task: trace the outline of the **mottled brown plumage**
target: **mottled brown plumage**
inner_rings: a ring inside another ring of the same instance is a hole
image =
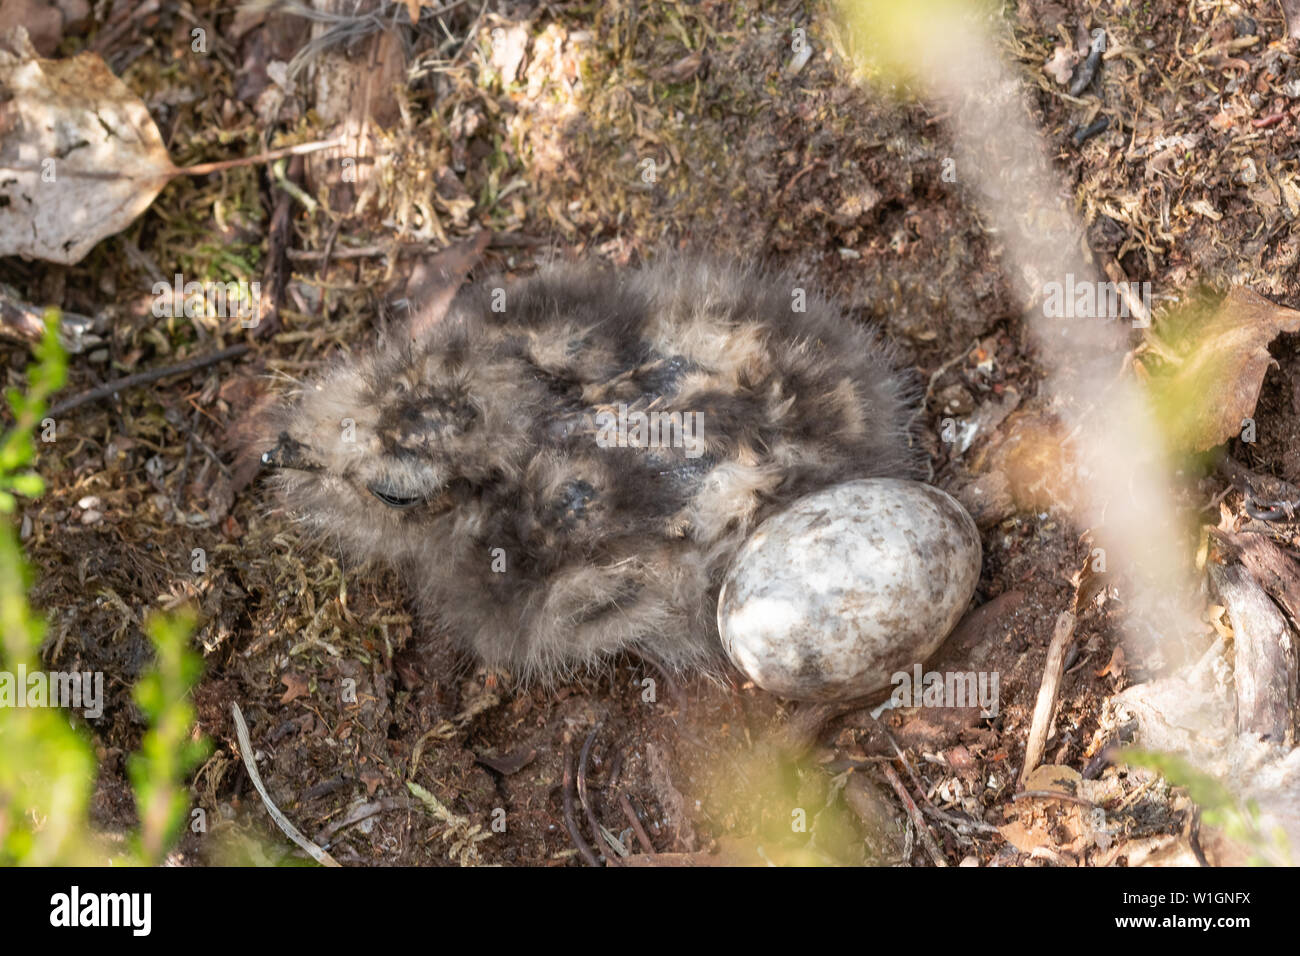
[[[370,356],[336,366],[286,401],[267,440],[276,483],[290,511],[353,558],[387,562],[402,571],[423,617],[491,665],[525,679],[551,679],[586,667],[621,649],[639,650],[677,670],[717,671],[720,652],[715,620],[716,591],[730,558],[758,522],[799,496],[853,477],[917,477],[920,458],[908,435],[915,393],[880,339],[809,290],[801,312],[795,282],[716,264],[678,259],[639,270],[615,272],[573,267],[553,267],[526,281],[466,289],[443,321],[414,336],[393,329]]]

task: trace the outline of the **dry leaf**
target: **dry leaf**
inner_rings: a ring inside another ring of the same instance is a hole
[[[373,796],[380,784],[384,782],[384,775],[379,771],[372,768],[368,768],[360,773],[359,778],[366,787],[368,796]]]
[[[1073,74],[1074,68],[1078,60],[1077,54],[1071,49],[1063,45],[1058,45],[1054,50],[1053,55],[1044,65],[1043,70],[1062,86],[1068,85]]]
[[[405,283],[405,298],[413,311],[408,327],[409,334],[414,337],[441,321],[446,314],[457,291],[490,242],[492,234],[489,230],[482,230],[472,237],[417,263],[411,271]]]
[[[1100,677],[1104,677],[1108,675],[1112,675],[1117,679],[1122,679],[1124,675],[1126,663],[1125,658],[1125,654],[1122,646],[1116,646],[1107,664],[1100,670],[1095,672],[1095,676]]]
[[[1083,848],[1081,840],[1084,830],[1081,807],[1072,801],[1056,801],[1049,798],[1030,798],[1011,805],[1008,812],[1013,818],[999,828],[1003,837],[1022,852],[1033,853],[1037,848],[1061,849],[1075,854]],[[1055,793],[1071,796],[1077,795],[1084,782],[1078,772],[1068,767],[1056,765],[1044,765],[1036,768],[1025,781],[1024,791]]]
[[[656,81],[666,83],[682,83],[691,79],[700,71],[704,64],[705,58],[702,52],[696,51],[684,56],[669,66],[653,71],[652,76]]]
[[[40,59],[30,47],[23,34],[13,44],[26,52],[16,55],[0,51],[0,205],[0,256],[17,254],[65,264],[77,263],[101,238],[121,231],[143,212],[176,172],[158,131],[142,102],[110,71],[98,54],[84,53],[67,60]]]
[[[1186,339],[1176,348],[1182,358],[1165,374],[1152,376],[1150,386],[1173,449],[1198,453],[1220,444],[1241,433],[1244,421],[1253,415],[1267,369],[1272,362],[1267,345],[1280,333],[1300,331],[1300,312],[1275,305],[1251,291],[1237,287],[1226,296],[1214,312],[1188,331]]]
[[[1082,778],[1080,774],[1072,768],[1061,765],[1041,765],[1031,772],[1025,781],[1023,789],[1027,791],[1045,791],[1072,795],[1077,795]]]
[[[1076,615],[1081,614],[1083,610],[1095,601],[1099,595],[1103,595],[1110,583],[1101,555],[1091,549],[1091,543],[1089,543],[1089,551],[1085,557],[1082,567],[1072,575],[1071,582],[1075,589],[1074,611]]]
[[[281,675],[281,682],[287,687],[279,702],[286,703],[309,694],[309,682],[305,675],[297,672],[287,672]]]

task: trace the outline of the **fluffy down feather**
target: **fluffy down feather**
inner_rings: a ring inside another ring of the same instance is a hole
[[[526,680],[551,680],[584,669],[621,650],[639,651],[678,671],[719,672],[721,649],[715,621],[717,587],[730,559],[755,525],[793,499],[844,480],[874,476],[917,477],[921,462],[907,429],[917,398],[910,377],[898,371],[885,342],[812,293],[797,312],[795,282],[717,263],[674,259],[639,270],[618,272],[555,266],[525,281],[465,289],[445,319],[415,337],[394,328],[371,355],[333,367],[279,407],[266,443],[276,485],[291,513],[353,560],[385,561],[401,571],[426,622],[449,633],[491,667]]]

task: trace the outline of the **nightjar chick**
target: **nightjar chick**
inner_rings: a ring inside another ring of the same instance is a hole
[[[717,589],[730,560],[756,524],[797,498],[846,480],[867,477],[919,478],[922,457],[908,434],[917,394],[883,340],[796,282],[718,263],[676,258],[637,270],[554,266],[529,279],[464,289],[441,322],[417,330],[391,329],[370,355],[338,364],[292,396],[276,411],[263,458],[289,512],[352,561],[385,561],[400,571],[429,629],[447,633],[492,668],[524,680],[550,681],[581,671],[622,650],[640,652],[676,671],[721,673],[723,657],[715,620]]]

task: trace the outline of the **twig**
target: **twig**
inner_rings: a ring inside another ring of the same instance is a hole
[[[939,848],[934,836],[917,805],[892,767],[888,763],[882,764],[882,768],[889,783],[902,802],[927,851],[936,867],[947,867],[948,863]]]
[[[591,749],[601,727],[599,723],[590,733],[586,739],[580,753],[577,775],[577,793],[592,832],[593,838],[599,840],[603,832],[598,820],[589,800],[586,776],[587,765]],[[618,856],[605,852],[603,856],[607,862],[618,866],[622,866],[622,861]]]
[[[325,263],[331,260],[342,260],[407,255],[423,255],[440,252],[449,247],[438,243],[425,243],[406,242],[378,245],[346,246],[332,249],[318,250],[287,249],[288,259],[296,262]],[[488,244],[489,248],[531,248],[546,245],[547,240],[518,233],[501,233],[493,232]]]
[[[41,341],[45,333],[44,309],[11,297],[0,288],[0,338],[20,342],[30,346]],[[59,314],[59,336],[66,350],[77,355],[87,350],[83,338],[92,333],[94,321],[91,317],[61,310]]]
[[[1014,794],[1011,799],[1015,801],[1026,799],[1053,799],[1071,803],[1090,808],[1096,808],[1098,804],[1084,798],[1062,792],[1043,790],[1027,790]]]
[[[649,652],[642,647],[633,652],[644,662],[648,664],[660,677],[673,699],[678,711],[677,718],[684,718],[687,713],[687,704],[683,693],[681,689],[669,674],[663,664]]]
[[[261,339],[278,331],[281,327],[280,308],[284,298],[289,272],[285,256],[289,246],[292,232],[292,192],[283,188],[277,196],[268,236],[268,253],[263,277],[269,293],[259,304],[258,324],[253,334],[255,338]],[[303,163],[302,158],[295,158],[289,166],[288,175],[281,178],[286,184],[302,173]]]
[[[189,427],[187,431],[187,438],[182,468],[176,485],[175,496],[173,500],[175,507],[179,510],[182,504],[183,491],[188,474],[195,436],[194,431],[197,426],[201,410],[197,404]]]
[[[647,833],[636,814],[626,793],[619,793],[619,804],[633,831],[646,853],[653,855],[657,852]]]
[[[593,850],[586,842],[582,835],[574,814],[574,777],[573,758],[570,743],[570,735],[566,732],[564,739],[564,750],[563,754],[564,768],[562,784],[562,805],[564,822],[572,841],[587,864],[594,867],[602,866]]]
[[[290,260],[301,262],[326,262],[331,259],[338,260],[378,257],[393,254],[422,254],[436,250],[432,243],[403,243],[384,246],[375,245],[361,246],[348,246],[331,250],[311,250],[289,249],[286,254]]]
[[[998,827],[969,817],[944,811],[933,805],[927,798],[924,803],[919,805],[923,812],[946,824],[955,829],[960,833],[963,829],[990,834],[1002,832]]]
[[[488,0],[484,0],[476,17],[468,31],[464,40],[450,63],[450,67],[454,67],[469,48],[472,41],[476,39],[477,33],[485,13],[488,6]]]
[[[1190,847],[1200,867],[1209,867],[1210,864],[1205,856],[1200,841],[1201,808],[1193,804],[1193,817],[1188,837]]]
[[[339,863],[327,852],[306,838],[275,805],[267,792],[256,768],[247,727],[237,703],[232,702],[231,708],[244,765],[268,812],[277,825],[288,837],[323,866],[332,867],[340,867]]]
[[[331,140],[319,141],[282,148],[253,156],[213,162],[178,168],[174,174],[204,175],[229,169],[269,162],[287,157],[298,156],[327,149],[336,148],[344,144],[340,138]]]
[[[208,442],[207,442],[194,431],[199,413],[203,411],[200,407],[196,406],[196,415],[195,424],[191,425],[190,436],[194,444],[196,444],[226,478],[231,478],[232,474],[230,469]],[[183,419],[178,424],[184,425]]]
[[[341,830],[377,814],[395,809],[410,810],[412,805],[408,798],[402,796],[381,799],[355,807],[346,815],[330,823],[316,835],[316,842],[328,847],[333,841],[333,837]]]
[[[302,163],[301,157],[293,157],[289,162],[282,158],[271,165],[271,177],[274,183],[282,192],[287,194],[305,208],[308,213],[314,213],[320,204],[293,180],[301,173]]]
[[[944,363],[929,377],[924,399],[927,403],[933,392],[937,380],[957,363],[965,359],[978,344],[978,337],[969,349],[959,351],[955,356]]]
[[[173,167],[160,171],[157,176],[138,178],[141,183],[152,181],[168,181],[182,175],[206,175],[216,172],[273,161],[279,159],[338,147],[344,144],[340,138],[297,145],[270,151],[252,156],[198,164],[186,167]],[[61,168],[58,175],[82,179],[110,181],[121,179],[138,179],[131,171],[113,170],[92,170],[76,168]],[[0,167],[0,171],[11,172],[38,172],[42,169],[38,164],[18,163]]]
[[[342,225],[342,219],[335,222],[327,236],[320,267],[323,272],[328,268],[335,244]],[[327,296],[322,294],[315,305],[314,314],[318,315],[324,315],[327,304]]]
[[[48,417],[55,418],[84,404],[112,396],[126,389],[151,383],[166,378],[186,373],[241,356],[250,351],[250,345],[238,344],[201,357],[195,357],[170,365],[116,379],[83,393],[58,403],[47,412]]]
[[[934,806],[926,795],[926,790],[906,756],[884,723],[867,710],[868,714],[884,737],[888,740],[897,757],[903,765],[916,791],[923,801],[922,810],[939,820],[954,827],[964,827],[980,832],[996,833],[1000,832],[997,827],[972,818],[946,812]],[[881,760],[889,759],[881,756]]]
[[[1025,761],[1018,781],[1022,787],[1042,758],[1064,669],[1065,655],[1072,642],[1076,618],[1072,612],[1064,611],[1057,618],[1052,639],[1047,654],[1042,681],[1039,689],[1026,748]]]

